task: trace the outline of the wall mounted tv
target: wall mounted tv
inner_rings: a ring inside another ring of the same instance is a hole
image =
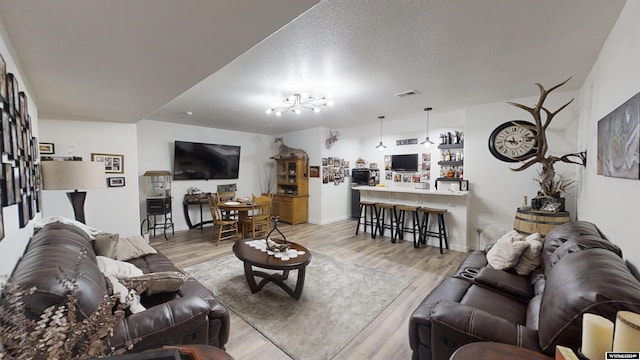
[[[402,154],[398,155],[391,155],[391,170],[396,171],[405,171],[409,172],[410,171],[414,172],[418,171],[418,154]]]
[[[174,180],[182,180],[238,179],[240,156],[240,146],[232,145],[211,144],[182,141],[174,141],[174,167],[173,176]]]

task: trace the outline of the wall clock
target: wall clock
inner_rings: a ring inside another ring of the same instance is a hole
[[[537,149],[537,143],[535,137],[537,133],[535,129],[535,125],[529,122],[521,120],[514,120],[503,123],[493,130],[489,138],[488,144],[491,154],[499,160],[507,162],[519,162],[535,156]]]

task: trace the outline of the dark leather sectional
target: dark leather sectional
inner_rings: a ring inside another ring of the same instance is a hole
[[[414,360],[447,360],[457,348],[471,342],[490,341],[505,343],[530,349],[553,356],[556,345],[563,345],[577,350],[581,345],[582,314],[594,313],[615,321],[616,311],[625,310],[640,313],[640,282],[632,274],[622,256],[621,250],[614,244],[606,240],[594,224],[581,220],[556,227],[546,236],[541,257],[541,266],[529,276],[519,276],[515,272],[495,270],[487,264],[486,251],[471,252],[452,277],[446,279],[433,290],[412,313],[409,326],[409,338]]]
[[[189,278],[177,292],[161,293],[149,296],[143,295],[141,301],[147,310],[134,314],[129,314],[116,325],[112,339],[112,346],[121,347],[127,340],[140,339],[132,351],[136,352],[168,345],[195,344],[206,344],[223,348],[228,340],[230,324],[228,310],[215,298],[211,292],[193,278]],[[82,251],[86,251],[86,256],[80,264],[77,294],[77,310],[84,318],[95,310],[107,291],[105,278],[98,268],[96,257],[91,241],[86,233],[74,226],[58,223],[53,223],[43,227],[32,237],[23,257],[12,274],[10,281],[23,288],[36,287],[36,292],[25,299],[25,304],[29,312],[38,316],[48,306],[65,303],[67,289],[60,284],[58,268],[64,268],[66,274],[71,275]],[[159,252],[129,260],[146,273],[178,270],[166,256]]]

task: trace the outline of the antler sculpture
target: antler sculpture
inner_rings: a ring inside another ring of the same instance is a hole
[[[570,77],[564,81],[546,90],[539,82],[535,84],[538,88],[540,92],[540,96],[536,105],[532,107],[513,102],[508,103],[524,110],[531,114],[535,122],[535,126],[532,125],[527,127],[535,132],[535,144],[536,153],[531,157],[523,162],[523,164],[516,168],[511,168],[512,171],[522,171],[537,163],[542,163],[542,170],[538,181],[542,184],[544,182],[552,181],[555,175],[554,164],[559,161],[566,163],[571,163],[586,166],[586,151],[575,153],[566,154],[561,156],[546,155],[548,149],[548,145],[546,135],[546,130],[555,116],[573,102],[573,98],[555,111],[551,111],[544,106],[544,102],[550,93],[568,82],[572,78]],[[545,196],[550,194],[541,194]]]

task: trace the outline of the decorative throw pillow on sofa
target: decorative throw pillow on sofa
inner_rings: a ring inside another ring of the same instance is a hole
[[[150,295],[166,292],[173,292],[179,290],[179,289],[189,277],[184,273],[176,271],[166,271],[162,272],[150,273],[121,280],[122,283],[129,288],[136,288],[143,284],[147,294]]]
[[[542,239],[539,233],[534,233],[529,235],[523,240],[529,244],[529,245],[522,253],[517,263],[514,268],[517,274],[522,275],[528,275],[540,265],[540,257],[542,250],[543,246]]]
[[[120,237],[117,243],[116,251],[115,255],[115,259],[123,261],[139,257],[144,255],[151,254],[156,254],[157,250],[147,244],[143,237],[140,235],[135,235],[128,237]]]
[[[487,261],[494,269],[501,270],[506,270],[511,268],[517,264],[522,253],[530,244],[522,240],[525,238],[514,230],[513,230],[503,235],[487,253]]]
[[[102,256],[96,256],[97,260],[99,269],[103,274],[107,275],[111,275],[119,279],[143,275],[143,271],[134,265],[130,263],[122,261],[115,260],[108,257]]]
[[[114,259],[115,257],[119,234],[105,233],[104,232],[96,235],[93,243],[93,247],[95,252],[97,256],[103,256],[108,257]]]

